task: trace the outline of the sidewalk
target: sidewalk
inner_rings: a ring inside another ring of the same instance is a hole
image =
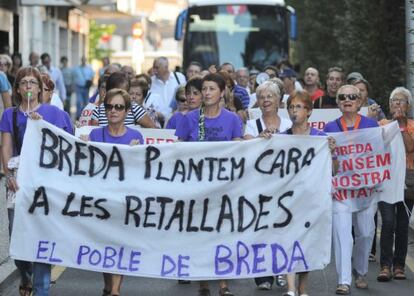
[[[8,220],[6,204],[5,193],[5,178],[0,179],[0,198],[3,200],[0,204],[0,266],[0,292],[6,286],[12,282],[17,279],[18,274],[15,266],[13,262],[9,257],[9,247]]]

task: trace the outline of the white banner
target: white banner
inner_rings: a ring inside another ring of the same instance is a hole
[[[18,177],[19,189],[16,204],[16,213],[11,245],[11,256],[16,259],[48,263],[95,271],[161,278],[214,279],[247,278],[322,269],[330,262],[332,202],[331,158],[326,137],[276,135],[270,140],[260,139],[238,142],[224,142],[182,143],[134,146],[83,142],[45,122],[29,120],[24,141]]]
[[[332,121],[343,115],[338,108],[334,108],[332,109],[313,109],[310,117],[308,121],[311,127],[321,130],[323,130],[327,122]],[[250,119],[255,119],[259,118],[262,114],[260,108],[249,108],[248,111]],[[280,117],[290,119],[288,113],[287,109],[278,108],[278,114]],[[368,107],[362,107],[359,114],[364,115],[368,114]]]
[[[333,179],[333,185],[335,189],[335,198],[340,201],[348,205],[351,211],[358,211],[367,208],[374,201],[385,201],[389,203],[394,203],[403,200],[404,196],[405,178],[405,166],[406,168],[404,143],[397,122],[392,123],[382,127],[362,129],[353,131],[336,133],[330,133],[336,140],[337,145],[336,152],[339,162],[339,170],[337,174]]]
[[[171,129],[159,129],[141,128],[135,125],[131,126],[128,126],[129,128],[136,129],[142,133],[146,145],[147,144],[151,144],[170,143],[174,142],[178,139],[175,135],[175,130]],[[83,126],[75,129],[75,136],[78,137],[82,135],[88,135],[94,129],[100,126]]]

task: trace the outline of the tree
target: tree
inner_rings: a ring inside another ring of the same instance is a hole
[[[89,37],[89,59],[101,59],[107,56],[111,56],[109,55],[114,51],[108,48],[104,48],[102,40],[103,38],[108,37],[107,42],[108,41],[116,29],[116,25],[113,24],[109,25],[104,24],[98,25],[95,20],[90,20]]]

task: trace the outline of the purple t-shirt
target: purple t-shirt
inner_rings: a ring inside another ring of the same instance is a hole
[[[220,114],[214,118],[209,118],[205,117],[205,141],[230,141],[236,138],[242,138],[242,122],[238,115],[223,108],[221,108]],[[180,140],[187,141],[198,141],[200,109],[196,109],[186,114],[178,124],[175,134]]]
[[[73,134],[73,128],[71,120],[69,116],[66,112],[61,110],[55,106],[47,104],[41,104],[37,110],[34,110],[42,116],[44,120],[62,129],[71,134]],[[13,111],[14,107],[10,107],[4,112],[0,122],[0,131],[3,132],[9,133],[13,135]],[[22,145],[27,123],[28,118],[18,107],[17,112],[17,120],[18,137],[20,146]],[[18,154],[13,144],[13,156],[16,156]]]
[[[324,128],[324,132],[328,133],[333,132],[341,132],[343,131],[341,123],[341,117],[333,121],[327,123]],[[361,119],[358,130],[359,129],[370,128],[379,126],[377,122],[377,121],[367,117],[361,115]],[[353,130],[353,126],[349,127],[348,128],[347,126],[348,130]]]
[[[140,144],[144,144],[144,140],[142,134],[137,130],[136,130],[126,127],[126,133],[121,136],[113,136],[109,133],[108,126],[104,126],[106,127],[97,128],[91,131],[90,135],[89,136],[90,140],[94,142],[100,142],[116,144],[125,144],[129,145],[132,140],[139,140]]]
[[[326,136],[328,135],[324,132],[317,129],[311,127],[310,130],[310,131],[309,135],[312,136]],[[290,127],[289,129],[282,133],[283,134],[287,134],[292,135],[292,131]]]
[[[180,112],[177,112],[173,114],[173,115],[169,120],[166,126],[166,129],[176,129],[179,121],[180,122],[183,119],[185,115]]]

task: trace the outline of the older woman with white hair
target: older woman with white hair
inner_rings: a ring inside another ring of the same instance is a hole
[[[406,277],[404,269],[407,252],[409,221],[414,202],[414,120],[406,118],[410,110],[413,103],[413,99],[409,90],[403,87],[397,87],[392,91],[389,99],[390,113],[392,116],[392,120],[384,119],[380,121],[380,125],[384,125],[393,121],[397,121],[399,125],[402,135],[406,152],[406,187],[404,201],[399,202],[392,204],[381,201],[378,204],[382,219],[382,225],[380,241],[380,246],[381,250],[380,261],[381,270],[377,278],[378,281],[385,282],[390,281],[392,277],[396,280],[404,280]],[[391,268],[393,272],[391,275]]]
[[[339,200],[333,199],[333,242],[338,279],[338,283],[335,294],[346,295],[350,293],[350,286],[352,279],[352,271],[354,274],[356,287],[360,289],[367,289],[368,285],[366,275],[368,272],[368,260],[373,238],[375,231],[374,217],[376,210],[376,204],[372,204],[370,207],[353,213],[346,203]],[[323,132],[346,132],[351,130],[378,127],[377,121],[361,115],[358,112],[362,104],[360,91],[355,85],[344,85],[337,90],[336,102],[342,114],[339,118],[326,124]],[[352,236],[352,226],[354,226],[355,240],[355,245]]]
[[[252,139],[257,137],[264,133],[274,133],[283,132],[292,126],[292,124],[290,120],[286,118],[282,118],[278,115],[278,111],[281,99],[281,95],[280,90],[276,83],[269,81],[267,81],[257,87],[256,91],[257,97],[257,102],[262,114],[260,118],[248,120],[245,127],[244,140]]]

